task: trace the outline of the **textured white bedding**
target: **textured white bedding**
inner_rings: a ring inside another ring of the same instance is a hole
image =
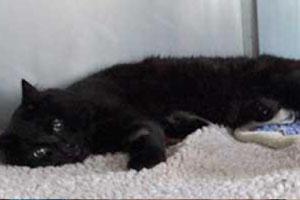
[[[300,146],[296,144],[280,150],[274,150],[254,144],[241,143],[233,139],[226,128],[216,126],[211,126],[197,131],[181,143],[169,149],[167,162],[159,165],[152,169],[139,172],[133,170],[129,171],[125,169],[127,157],[121,154],[91,157],[83,164],[66,165],[62,167],[53,167],[32,169],[19,167],[12,167],[0,166],[0,198],[102,198],[300,198],[300,171],[299,167],[300,157]]]

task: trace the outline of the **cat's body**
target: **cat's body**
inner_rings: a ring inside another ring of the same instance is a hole
[[[51,89],[39,92],[27,82],[23,80],[23,95],[22,104],[15,113],[5,135],[2,140],[8,163],[28,166],[53,165],[80,161],[90,154],[120,151],[127,151],[130,155],[129,167],[137,169],[144,167],[150,167],[166,159],[164,136],[182,138],[191,130],[183,128],[183,132],[176,130],[176,122],[169,120],[172,115],[181,111],[202,117],[212,122],[226,125],[233,128],[252,121],[266,121],[273,117],[278,110],[278,105],[299,110],[300,93],[300,62],[268,56],[262,56],[258,59],[240,58],[206,58],[202,57],[192,58],[149,58],[137,63],[120,64],[99,72],[75,83],[63,90]],[[196,120],[199,126],[204,125],[206,121]],[[51,143],[47,140],[59,140]],[[12,156],[19,157],[12,160]],[[264,105],[266,109],[260,110]]]

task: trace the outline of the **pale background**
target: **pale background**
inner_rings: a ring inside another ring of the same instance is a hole
[[[25,78],[40,87],[54,87],[67,84],[87,74],[118,62],[137,60],[149,55],[161,55],[188,56],[192,55],[221,56],[251,55],[255,32],[250,32],[253,28],[250,10],[251,0],[0,0],[0,127],[6,124],[12,111],[20,101],[20,79]],[[299,47],[300,35],[299,16],[298,12],[300,2],[296,0],[258,0],[260,48],[262,52],[295,57],[299,57],[300,51]]]
[[[296,58],[300,58],[300,0],[258,0],[258,24],[260,48],[260,53],[266,53],[284,56],[285,57]]]
[[[223,56],[244,54],[241,20],[241,4],[239,0],[122,0],[0,0],[0,77],[1,81],[0,88],[0,124],[5,124],[11,112],[19,102],[20,88],[20,79],[24,77],[33,83],[43,87],[52,87],[67,83],[90,72],[120,61],[127,61],[140,59],[148,55],[219,55]]]

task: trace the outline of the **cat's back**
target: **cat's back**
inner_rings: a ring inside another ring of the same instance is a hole
[[[235,72],[239,71],[247,73],[253,66],[254,60],[244,57],[236,57],[226,58],[216,57],[212,58],[208,57],[184,57],[180,58],[172,57],[149,57],[139,62],[131,63],[119,64],[95,74],[91,78],[105,79],[108,78],[112,80],[119,81],[123,80],[128,82],[138,80],[143,81],[151,79],[154,80],[158,80],[162,79],[165,80],[172,79],[173,75],[177,79],[184,78],[197,79],[206,77],[207,76],[218,76],[234,75]]]
[[[138,62],[118,64],[91,75],[75,83],[68,88],[72,90],[83,93],[99,91],[107,93],[114,92],[119,94],[130,93],[136,95],[141,92],[149,92],[163,93],[171,89],[180,93],[181,90],[189,90],[192,88],[201,87],[200,90],[215,88],[225,87],[233,84],[232,82],[238,79],[252,70],[254,60],[242,57],[232,58],[219,58],[197,57],[186,57],[180,58],[168,57],[164,58],[158,57],[150,57]]]

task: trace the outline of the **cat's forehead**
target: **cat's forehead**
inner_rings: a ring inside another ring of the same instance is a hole
[[[49,119],[61,118],[62,117],[64,112],[68,112],[68,101],[64,100],[65,98],[57,92],[52,91],[48,92],[48,91],[44,93],[41,93],[40,98],[36,101],[29,102],[25,103],[21,103],[20,107],[15,112],[12,119],[28,121],[29,122],[35,120],[41,122],[45,120],[49,121]]]
[[[73,95],[67,92],[63,92],[65,91],[50,89],[52,90],[47,90],[43,92],[41,92],[41,96],[38,102],[36,102],[37,107],[43,110],[50,112],[60,111],[58,112],[68,111],[68,112],[76,105],[78,105],[78,101],[77,99],[73,97]],[[33,105],[28,105],[31,106],[35,106]]]
[[[54,103],[57,103],[71,101],[75,99],[72,93],[65,91],[57,89],[49,89],[42,92],[41,93],[41,99],[44,100],[48,100]]]

